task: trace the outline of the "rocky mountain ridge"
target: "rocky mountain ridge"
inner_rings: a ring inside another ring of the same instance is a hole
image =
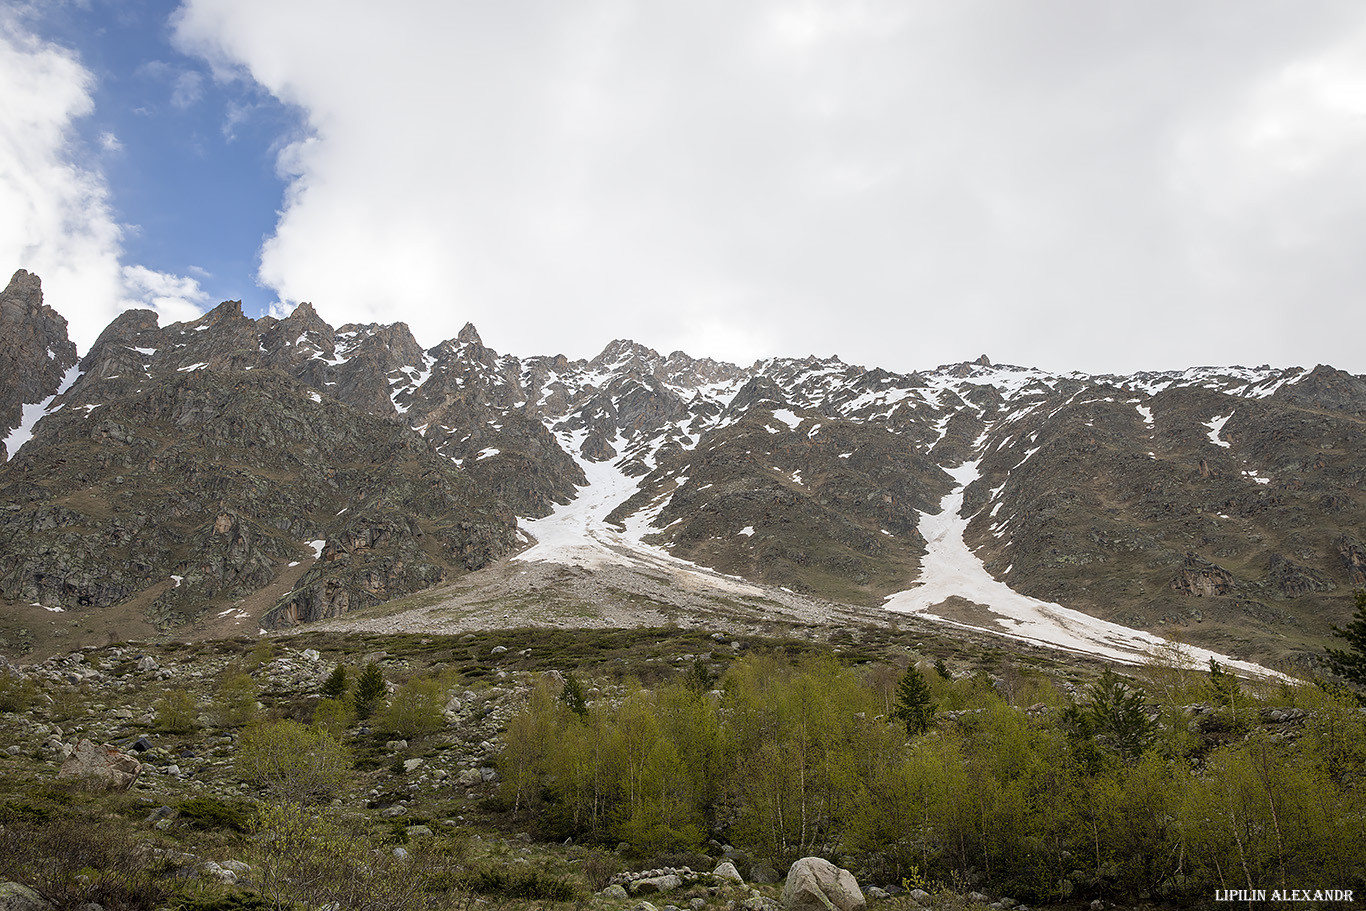
[[[516,552],[544,525],[529,520],[560,515],[610,480],[613,498],[595,519],[624,542],[758,583],[868,607],[914,585],[932,549],[920,528],[960,483],[945,470],[971,462],[979,475],[962,490],[965,541],[990,575],[1023,594],[1109,620],[1260,660],[1304,662],[1350,613],[1350,588],[1366,583],[1366,380],[1331,368],[1207,368],[1117,376],[1062,374],[979,361],[902,374],[846,364],[837,358],[770,359],[744,367],[616,340],[593,360],[499,355],[468,325],[454,338],[424,350],[405,324],[330,326],[306,303],[285,319],[250,319],[231,301],[196,320],[162,327],[150,311],[125,312],[99,336],[69,389],[55,396],[64,368],[49,307],[23,309],[22,352],[41,340],[52,355],[11,371],[49,397],[31,440],[0,469],[0,597],[27,616],[128,606],[165,629],[225,616],[250,626],[308,622],[417,592]],[[37,279],[20,272],[5,297],[33,301]]]

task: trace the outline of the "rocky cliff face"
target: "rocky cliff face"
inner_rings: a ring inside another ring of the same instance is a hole
[[[779,359],[742,367],[616,340],[591,360],[500,355],[468,325],[454,338],[423,350],[404,324],[331,327],[306,303],[285,319],[249,319],[230,301],[192,322],[161,327],[151,312],[129,311],[109,326],[80,364],[81,377],[50,405],[32,440],[0,472],[0,598],[72,610],[131,604],[165,627],[231,609],[274,626],[330,617],[434,585],[512,552],[529,540],[516,521],[542,517],[611,486],[601,520],[624,539],[746,579],[867,606],[915,584],[928,551],[920,525],[958,484],[947,470],[973,462],[979,476],[962,491],[967,543],[991,575],[1028,595],[1247,657],[1290,660],[1314,652],[1351,611],[1350,589],[1366,580],[1366,380],[1334,369],[1210,368],[1119,376],[1060,375],[981,360],[902,375],[827,358]],[[26,385],[5,401],[50,396],[74,357],[59,316],[41,305],[36,278],[20,272],[4,297],[6,356]]]
[[[0,296],[0,462],[9,456],[4,438],[21,425],[24,415],[24,406],[41,404],[57,392],[67,371],[76,364],[77,348],[67,337],[67,322],[54,309],[44,304],[39,277],[21,269],[16,272]]]

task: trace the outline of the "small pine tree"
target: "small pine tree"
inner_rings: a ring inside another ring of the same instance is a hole
[[[387,694],[387,687],[380,669],[373,661],[365,667],[359,676],[352,697],[353,704],[357,718],[364,719],[369,717],[378,702]]]
[[[1154,724],[1148,715],[1145,694],[1139,689],[1130,688],[1124,679],[1108,668],[1091,687],[1090,700],[1087,708],[1097,741],[1108,747],[1126,762],[1136,761],[1151,742],[1155,732]]]
[[[1366,687],[1366,590],[1355,590],[1354,595],[1356,609],[1351,622],[1344,628],[1332,627],[1334,636],[1343,639],[1349,646],[1345,649],[1335,649],[1331,648],[1327,650],[1327,662],[1332,671],[1354,685]]]
[[[701,694],[709,692],[713,687],[715,680],[714,676],[703,659],[699,657],[695,659],[685,676],[684,682],[687,687],[697,693]]]
[[[905,724],[908,736],[923,734],[929,728],[936,710],[928,684],[923,675],[915,666],[910,666],[898,685],[892,716]]]
[[[334,699],[341,699],[346,693],[348,682],[346,669],[344,665],[339,664],[329,676],[321,687],[320,694],[323,698]]]
[[[943,658],[938,658],[934,663],[934,668],[942,680],[949,681],[953,680],[952,674]]]
[[[576,715],[580,717],[588,717],[588,708],[586,698],[581,684],[572,673],[564,673],[564,686],[558,698]]]

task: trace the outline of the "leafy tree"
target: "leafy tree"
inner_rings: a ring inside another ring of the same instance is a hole
[[[922,673],[914,666],[910,666],[897,687],[896,702],[891,715],[905,724],[908,736],[923,734],[929,727],[935,713],[935,707],[929,687]]]
[[[332,699],[339,699],[345,695],[349,683],[346,669],[344,665],[339,664],[325,681],[320,691],[321,697]]]
[[[1344,640],[1348,647],[1344,649],[1328,648],[1327,653],[1327,660],[1332,671],[1351,683],[1358,686],[1366,687],[1366,590],[1355,590],[1354,595],[1356,608],[1351,622],[1344,628],[1332,627],[1335,636]]]
[[[376,705],[387,693],[387,688],[381,671],[377,664],[370,662],[359,675],[352,697],[353,705],[355,709],[356,716],[361,719],[368,718],[374,710]]]
[[[312,722],[314,726],[326,731],[334,736],[341,736],[351,724],[355,717],[351,702],[343,698],[325,698],[318,701],[314,710]]]

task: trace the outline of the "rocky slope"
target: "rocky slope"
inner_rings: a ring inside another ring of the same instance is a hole
[[[249,319],[231,301],[194,322],[161,327],[150,312],[129,312],[115,321],[81,362],[79,379],[47,408],[32,440],[0,470],[0,593],[19,613],[27,604],[72,611],[128,605],[166,627],[234,609],[242,620],[277,625],[338,616],[482,567],[552,529],[546,516],[574,517],[602,530],[599,546],[657,561],[687,561],[746,580],[834,601],[869,606],[914,585],[931,553],[921,527],[958,488],[965,462],[977,469],[961,494],[966,543],[991,576],[1026,596],[1241,656],[1267,661],[1306,661],[1350,613],[1350,589],[1366,583],[1366,380],[1333,369],[1213,368],[1122,376],[1061,375],[980,360],[902,375],[818,358],[768,360],[744,367],[613,341],[593,360],[499,355],[468,325],[454,338],[424,350],[404,324],[329,327],[307,303],[285,319]],[[33,304],[38,280],[21,272],[6,293],[6,312],[22,313],[29,364],[15,369],[30,397],[54,388],[69,361],[50,311]],[[535,559],[567,562],[543,541]]]

